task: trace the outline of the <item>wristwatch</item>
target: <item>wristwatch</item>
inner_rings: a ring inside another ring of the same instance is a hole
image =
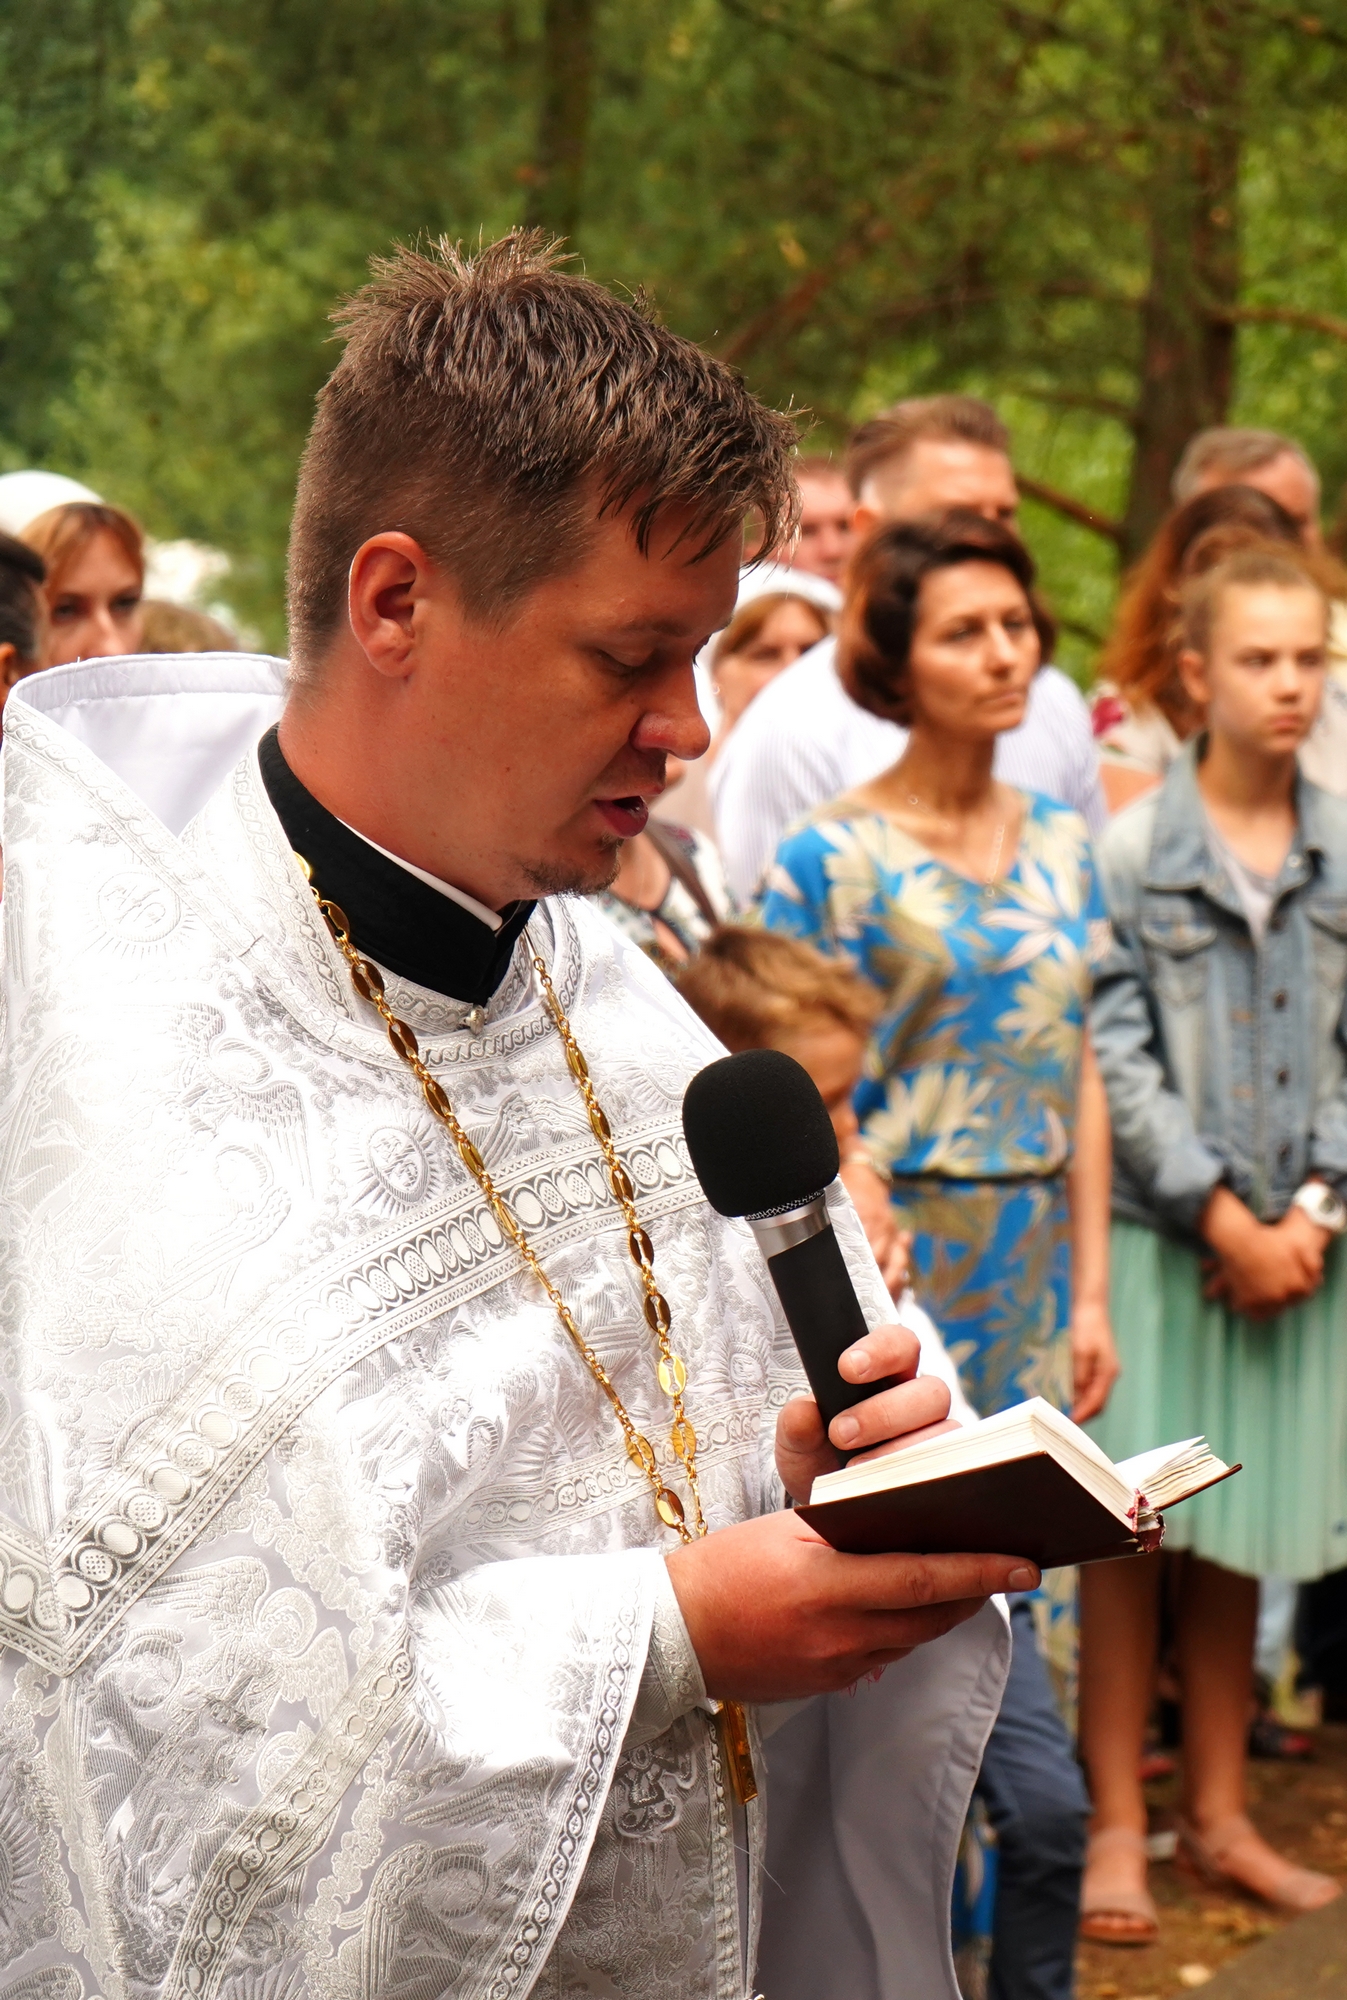
[[[1292,1197],[1292,1204],[1302,1209],[1314,1223],[1334,1235],[1341,1235],[1347,1228],[1347,1204],[1329,1187],[1321,1181],[1309,1181],[1302,1185]]]

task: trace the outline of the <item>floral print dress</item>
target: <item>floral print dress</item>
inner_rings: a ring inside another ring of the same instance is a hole
[[[1013,864],[987,887],[960,875],[887,818],[842,799],[819,811],[788,833],[764,884],[759,915],[766,925],[847,957],[886,996],[855,1102],[867,1149],[892,1180],[893,1199],[913,1235],[914,1284],[958,1364],[969,1400],[984,1416],[1037,1393],[1062,1408],[1071,1402],[1069,1225],[1064,1178],[1071,1150],[1092,965],[1106,952],[1109,933],[1086,826],[1075,811],[1025,792],[1022,828]]]

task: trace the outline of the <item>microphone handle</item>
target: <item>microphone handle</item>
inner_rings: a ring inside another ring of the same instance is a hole
[[[827,1225],[767,1258],[767,1266],[825,1425],[843,1411],[896,1384],[902,1378],[890,1377],[854,1385],[842,1379],[836,1366],[843,1351],[870,1332],[833,1227]]]

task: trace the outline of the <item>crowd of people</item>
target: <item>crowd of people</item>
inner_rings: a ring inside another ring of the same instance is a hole
[[[1251,1720],[1258,1578],[1316,1579],[1337,1624],[1347,1417],[1340,1187],[1347,1184],[1344,875],[1347,864],[1347,573],[1321,542],[1317,475],[1298,444],[1273,432],[1222,430],[1196,437],[1175,472],[1174,509],[1127,580],[1089,700],[1051,664],[1054,630],[1016,521],[1010,439],[991,408],[964,396],[901,403],[856,431],[842,468],[802,466],[803,526],[789,565],[745,575],[745,601],[710,653],[716,721],[702,833],[709,897],[734,899],[737,925],[709,931],[673,978],[729,1048],[769,1043],[795,1053],[846,1117],[843,1170],[880,1261],[936,1322],[980,1415],[1039,1394],[1085,1423],[1119,1459],[1158,1438],[1205,1433],[1245,1474],[1174,1516],[1166,1555],[1086,1569],[1079,1583],[1051,1578],[1017,1622],[1018,1660],[982,1780],[1001,1848],[991,1992],[1062,1998],[1071,1992],[1074,1931],[1123,1946],[1155,1939],[1142,1776],[1158,1671],[1160,1577],[1167,1577],[1168,1673],[1182,1701],[1185,1799],[1179,1847],[1196,1868],[1289,1910],[1317,1907],[1337,1885],[1276,1855],[1246,1816],[1243,1771]],[[1047,1690],[1046,1659],[1067,1716],[1078,1661],[1084,1794]],[[1329,1647],[1328,1700],[1340,1699],[1341,1666]],[[1020,1752],[999,1769],[999,1732]]]
[[[989,1992],[1000,2000],[1069,2000],[1077,1932],[1124,1947],[1155,1939],[1142,1773],[1158,1671],[1176,1679],[1184,1717],[1182,1850],[1197,1869],[1290,1911],[1317,1908],[1339,1887],[1275,1853],[1247,1816],[1244,1781],[1259,1578],[1315,1582],[1347,1569],[1347,1274],[1339,1241],[1347,1220],[1347,572],[1322,545],[1316,472],[1295,441],[1267,431],[1217,430],[1193,439],[1174,476],[1174,508],[1129,578],[1089,697],[1053,663],[1054,625],[1020,529],[1010,437],[994,410],[968,395],[908,400],[858,426],[841,461],[801,458],[799,533],[743,567],[738,608],[698,662],[710,749],[686,766],[670,757],[660,810],[624,841],[615,878],[591,903],[644,951],[728,1049],[782,1048],[814,1075],[835,1122],[845,1182],[894,1301],[937,1331],[979,1416],[1040,1395],[1085,1424],[1114,1458],[1199,1432],[1243,1474],[1174,1514],[1164,1554],[1093,1566],[1012,1599],[1013,1668],[978,1786],[999,1847]],[[102,499],[53,506],[0,539],[0,665],[7,692],[29,674],[77,659],[229,649],[231,635],[196,612],[144,602],[145,540],[131,516]]]

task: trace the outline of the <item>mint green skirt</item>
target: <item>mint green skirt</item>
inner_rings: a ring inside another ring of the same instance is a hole
[[[1199,1255],[1144,1226],[1116,1220],[1112,1228],[1111,1316],[1122,1368],[1106,1411],[1087,1428],[1115,1461],[1155,1445],[1204,1433],[1219,1456],[1244,1468],[1237,1476],[1169,1512],[1164,1546],[1190,1550],[1235,1572],[1307,1580],[1347,1565],[1347,1263],[1342,1242],[1330,1246],[1324,1284],[1312,1299],[1265,1322],[1255,1322],[1202,1298]]]

